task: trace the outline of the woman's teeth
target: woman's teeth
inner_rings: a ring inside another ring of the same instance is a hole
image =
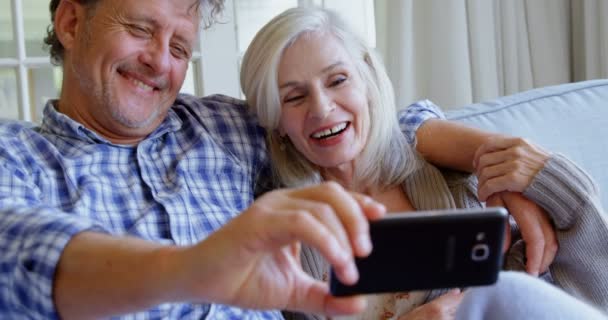
[[[316,132],[312,134],[312,137],[316,139],[321,139],[329,137],[337,134],[341,132],[348,126],[348,122],[345,122],[338,124],[333,127],[320,131]]]

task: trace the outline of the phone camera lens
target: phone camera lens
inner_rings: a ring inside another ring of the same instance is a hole
[[[473,261],[483,261],[487,259],[489,255],[490,251],[488,245],[484,244],[477,244],[473,246],[471,253],[471,257]]]

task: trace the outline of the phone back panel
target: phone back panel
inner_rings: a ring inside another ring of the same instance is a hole
[[[397,292],[402,291],[474,286],[491,284],[495,282],[502,265],[502,250],[507,214],[504,208],[474,209],[412,212],[400,214],[389,214],[387,218],[369,223],[373,247],[372,253],[367,258],[355,259],[361,278],[354,286],[346,286],[339,282],[332,270],[330,288],[334,295],[346,295],[366,293]]]

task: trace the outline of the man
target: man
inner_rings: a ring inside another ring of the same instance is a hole
[[[274,304],[265,307],[311,308],[341,308],[346,300],[327,299],[327,289],[301,273],[291,271],[296,267],[291,250],[281,248],[300,237],[323,248],[349,282],[356,278],[350,251],[361,255],[371,250],[363,210],[371,217],[382,213],[377,204],[360,202],[334,185],[268,194],[250,207],[257,175],[266,173],[253,170],[266,166],[262,135],[242,106],[220,97],[201,102],[177,100],[199,26],[199,6],[208,4],[202,1],[136,0],[71,1],[53,1],[54,31],[61,47],[53,47],[64,67],[64,81],[60,99],[47,105],[43,126],[35,130],[7,125],[2,132],[1,214],[2,245],[2,317],[65,318],[102,317],[149,309],[132,317],[171,318],[229,317],[278,318],[280,313],[248,311],[202,302],[242,302],[248,285],[255,291],[266,287],[255,277],[258,263],[270,284],[278,280],[285,289],[268,295]],[[203,242],[197,243],[242,210],[242,218]],[[302,214],[295,202],[318,215],[318,220]],[[265,301],[252,301],[243,305],[264,308]],[[360,237],[360,244],[351,247],[348,235]],[[267,234],[263,231],[270,225],[283,233]],[[173,301],[193,301],[201,304],[161,304]],[[267,246],[272,246],[276,256],[266,254]],[[334,221],[320,215],[329,212]],[[210,3],[219,11],[221,3]]]
[[[52,0],[50,5],[54,23],[49,41],[54,60],[64,65],[63,87],[60,98],[47,104],[42,125],[34,129],[20,123],[5,123],[0,129],[0,251],[0,313],[7,318],[92,318],[131,313],[131,318],[281,318],[279,312],[239,309],[227,305],[232,304],[254,309],[289,309],[328,313],[350,313],[363,309],[362,298],[331,298],[326,285],[315,281],[303,273],[297,263],[299,240],[317,247],[334,266],[343,281],[353,283],[357,277],[352,255],[363,256],[371,251],[366,219],[379,218],[385,209],[364,196],[349,194],[333,183],[297,190],[280,190],[266,194],[252,204],[254,195],[264,191],[263,178],[269,176],[262,132],[240,102],[224,97],[195,98],[177,95],[186,73],[202,13],[221,11],[223,1],[165,0]]]

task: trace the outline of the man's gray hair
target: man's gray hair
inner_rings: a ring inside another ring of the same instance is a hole
[[[44,42],[50,53],[52,63],[56,65],[60,65],[63,63],[64,53],[65,49],[59,40],[54,29],[54,22],[57,8],[61,0],[51,0],[49,7],[51,15],[51,23],[47,28],[47,35],[44,40]],[[193,0],[192,6],[198,8],[200,12],[204,28],[207,28],[217,21],[224,8],[225,0]],[[95,6],[102,0],[76,0],[83,5],[84,5],[87,11],[87,15],[92,16],[94,13]]]

